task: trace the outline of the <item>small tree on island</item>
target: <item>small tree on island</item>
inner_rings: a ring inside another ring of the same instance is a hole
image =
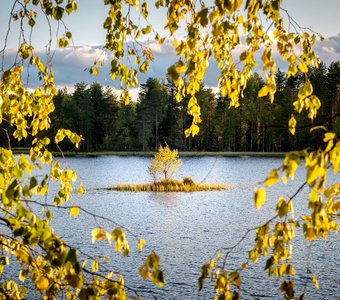
[[[165,147],[160,146],[157,152],[151,160],[151,164],[149,167],[149,172],[152,177],[154,182],[157,182],[158,176],[164,176],[165,181],[169,180],[173,175],[179,168],[181,164],[181,159],[179,158],[178,149],[171,150],[167,143]]]

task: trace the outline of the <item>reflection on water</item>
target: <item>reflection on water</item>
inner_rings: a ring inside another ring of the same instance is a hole
[[[101,242],[90,246],[90,232],[92,227],[98,225],[97,221],[81,213],[76,220],[56,212],[55,230],[73,244],[82,248],[94,255],[108,255],[112,261],[112,269],[117,270],[124,274],[127,284],[140,290],[146,299],[206,299],[213,298],[213,289],[208,286],[199,293],[196,289],[201,266],[215,256],[218,249],[225,249],[235,244],[248,229],[258,225],[270,217],[278,196],[292,194],[300,185],[304,177],[303,170],[297,172],[295,181],[289,186],[278,185],[268,190],[267,196],[268,201],[260,211],[256,210],[253,205],[252,187],[263,180],[271,169],[280,165],[281,160],[273,158],[214,158],[206,157],[182,159],[183,165],[175,178],[191,177],[198,182],[206,178],[206,182],[226,182],[236,187],[231,190],[209,192],[179,193],[116,192],[96,189],[107,187],[120,182],[138,183],[150,181],[147,171],[150,159],[134,157],[100,157],[96,158],[67,158],[61,162],[76,170],[80,181],[87,187],[87,194],[75,202],[85,208],[105,217],[113,219],[147,241],[146,251],[156,251],[160,254],[162,265],[165,271],[167,283],[164,288],[156,288],[147,282],[142,281],[137,275],[139,267],[147,253],[137,253],[135,242],[129,235],[132,251],[131,257],[123,258],[115,253],[111,247]],[[321,289],[316,292],[312,287],[312,282],[308,280],[309,299],[339,299],[340,261],[338,255],[340,247],[338,236],[329,239],[333,242],[317,241],[313,244],[311,269],[318,274]],[[246,292],[259,295],[268,295],[279,299],[278,286],[274,278],[269,278],[264,271],[263,264],[252,266],[241,274],[244,285],[243,299],[255,299]],[[308,263],[308,246],[298,237],[294,244],[294,248],[298,288],[298,293],[302,292],[306,279],[306,271]],[[227,261],[227,267],[231,268],[245,261],[254,236],[252,232],[230,257]],[[306,210],[305,199],[309,193],[305,188],[296,200],[296,215]],[[109,224],[104,222],[99,225],[109,228]]]
[[[155,193],[151,192],[153,193],[148,193],[148,198],[149,200],[154,202],[159,205],[166,207],[175,207],[179,204],[180,198],[179,193]]]

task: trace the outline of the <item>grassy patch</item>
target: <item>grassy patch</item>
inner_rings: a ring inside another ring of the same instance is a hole
[[[218,183],[196,183],[190,178],[185,178],[182,180],[173,180],[175,179],[167,180],[163,180],[159,182],[154,183],[136,184],[119,184],[113,187],[109,188],[110,190],[123,191],[130,191],[137,192],[141,191],[152,192],[185,192],[208,191],[221,190],[230,189],[234,187],[230,184]]]

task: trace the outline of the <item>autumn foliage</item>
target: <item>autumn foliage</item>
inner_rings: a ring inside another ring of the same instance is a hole
[[[30,289],[45,299],[127,299],[127,291],[138,298],[138,291],[130,287],[118,273],[100,272],[100,257],[94,257],[75,247],[54,233],[51,221],[56,210],[64,210],[74,217],[81,213],[99,220],[104,219],[70,202],[73,195],[84,191],[81,186],[75,185],[76,175],[74,171],[62,168],[51,152],[51,143],[56,147],[65,139],[77,146],[83,138],[68,129],[61,129],[52,137],[46,136],[51,124],[50,114],[55,109],[53,99],[57,92],[54,78],[51,49],[55,44],[60,48],[70,46],[73,36],[65,25],[66,15],[76,12],[77,5],[75,0],[22,0],[13,0],[9,23],[2,23],[8,34],[18,32],[19,42],[13,62],[4,62],[7,43],[7,35],[1,51],[0,110],[0,125],[5,133],[18,141],[26,138],[30,143],[29,156],[13,154],[10,142],[0,148],[0,250],[0,272],[1,278],[0,299],[24,299]],[[288,129],[293,136],[297,127],[299,114],[304,113],[313,121],[321,106],[308,76],[309,68],[318,66],[320,61],[313,48],[320,36],[306,28],[300,27],[281,6],[281,0],[215,0],[213,6],[202,1],[158,0],[151,3],[165,15],[167,29],[179,60],[168,68],[168,76],[176,87],[176,100],[180,101],[186,97],[188,101],[187,111],[193,121],[185,131],[186,136],[198,134],[201,121],[201,110],[196,97],[211,60],[215,60],[220,70],[219,85],[222,96],[228,98],[230,106],[239,107],[243,100],[242,96],[255,67],[260,64],[266,82],[257,95],[265,101],[273,102],[277,91],[275,51],[288,65],[287,77],[304,74],[297,97],[293,102],[294,110],[287,121]],[[239,243],[222,252],[202,266],[198,288],[202,288],[207,278],[213,279],[216,299],[238,299],[242,291],[242,271],[250,263],[256,263],[264,256],[269,276],[274,276],[285,299],[304,298],[304,294],[296,295],[294,283],[295,269],[290,259],[294,254],[291,246],[298,230],[302,233],[306,242],[327,238],[330,234],[339,232],[340,192],[339,183],[328,182],[329,172],[338,173],[340,161],[340,138],[329,130],[329,123],[310,130],[322,131],[318,149],[287,153],[281,167],[274,170],[255,191],[255,205],[259,208],[266,202],[266,188],[277,182],[290,183],[298,167],[306,169],[305,183],[292,195],[279,197],[273,216],[256,229],[256,237],[253,248],[240,266],[228,269],[225,263],[230,253]],[[161,37],[148,21],[148,1],[128,0],[114,1],[104,0],[107,10],[103,25],[106,34],[103,48],[110,65],[110,77],[121,82],[121,98],[127,104],[130,100],[129,88],[138,86],[138,73],[145,73],[154,57],[145,41],[151,39],[162,45],[166,37]],[[92,229],[92,243],[104,240],[117,252],[128,255],[129,245],[123,228],[110,220],[112,228],[104,230],[100,225]],[[179,166],[178,153],[164,147],[151,164],[150,171],[156,180],[159,175],[168,180]],[[136,275],[159,286],[166,284],[160,257],[150,250]],[[33,46],[30,33],[39,23],[38,14],[49,26],[56,25],[58,36],[53,41],[52,31],[46,38],[47,58]],[[303,200],[308,208],[302,216],[294,216],[294,201],[303,187],[307,187],[309,195]],[[32,90],[27,88],[28,77],[23,76],[25,67],[35,70],[39,84]],[[5,275],[11,270],[13,259],[19,263],[18,279]],[[96,76],[104,62],[98,59],[89,70]],[[317,274],[309,279],[318,288]],[[144,241],[137,238],[138,249],[142,250]],[[50,190],[50,181],[58,187],[57,191]],[[238,56],[234,54],[240,45],[243,50]],[[9,30],[14,23],[20,31]],[[175,36],[180,30],[185,36]]]

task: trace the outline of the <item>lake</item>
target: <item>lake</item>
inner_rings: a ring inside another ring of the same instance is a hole
[[[55,212],[55,219],[53,223],[56,232],[62,236],[71,244],[82,249],[92,255],[102,255],[110,257],[111,264],[102,263],[111,270],[124,275],[126,284],[138,290],[144,299],[211,299],[215,295],[208,279],[202,291],[198,292],[197,283],[201,266],[216,256],[217,251],[225,249],[234,245],[244,234],[248,228],[252,228],[264,222],[274,215],[273,210],[278,197],[292,195],[304,180],[304,169],[297,170],[296,180],[285,186],[281,183],[267,190],[267,201],[261,210],[255,209],[253,203],[253,186],[264,180],[270,169],[280,166],[282,159],[278,158],[226,157],[216,157],[182,158],[182,165],[175,177],[189,176],[198,182],[225,182],[234,185],[234,189],[210,192],[178,193],[119,192],[102,189],[120,183],[137,183],[150,181],[147,169],[151,159],[143,157],[102,156],[94,158],[70,158],[60,159],[63,167],[68,167],[77,171],[78,181],[83,183],[88,193],[71,201],[94,213],[111,219],[146,240],[146,249],[140,254],[136,249],[136,242],[132,236],[127,234],[132,252],[128,258],[118,254],[103,240],[91,246],[91,229],[99,225],[109,229],[114,227],[99,219],[95,219],[81,212],[78,218],[71,218],[63,211]],[[307,299],[340,299],[340,261],[339,257],[340,243],[338,235],[330,237],[327,241],[317,240],[310,246],[301,239],[300,233],[294,242],[294,258],[298,296],[307,285]],[[264,270],[264,259],[242,272],[242,299],[261,299],[266,295],[268,299],[283,298],[278,290],[279,285],[275,278],[269,278]],[[161,257],[161,265],[165,273],[167,284],[162,288],[156,287],[138,277],[138,270],[149,251],[156,251]],[[253,243],[254,231],[236,249],[227,260],[227,267],[232,268],[247,260],[249,250]],[[308,190],[306,187],[295,200],[296,216],[306,210]],[[321,290],[315,290],[306,269],[317,274]],[[336,181],[334,174],[330,181]]]

